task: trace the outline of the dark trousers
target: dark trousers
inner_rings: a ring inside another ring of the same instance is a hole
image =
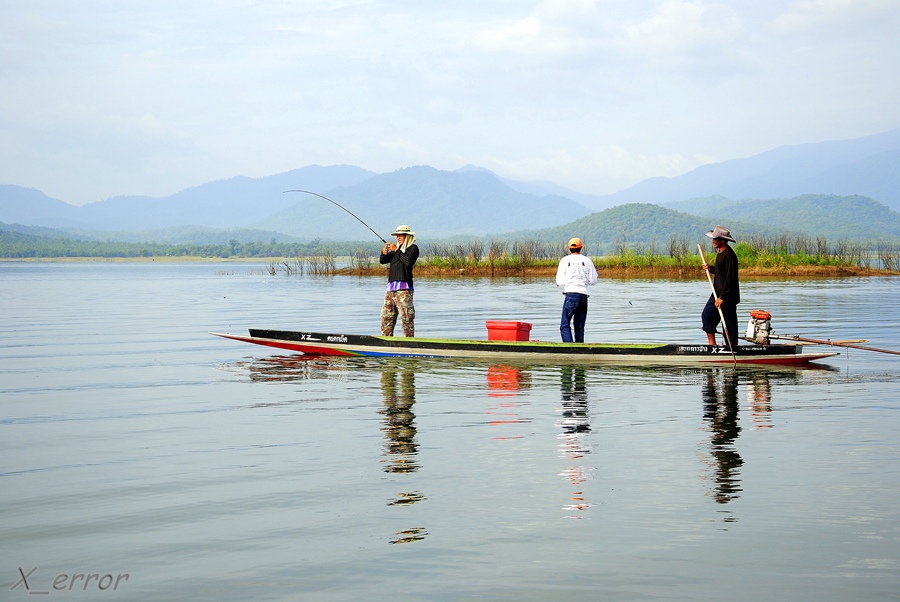
[[[574,342],[584,342],[584,331],[588,307],[588,295],[577,293],[565,293],[565,298],[562,310],[560,329],[563,342],[573,342],[572,329],[570,326],[570,321],[574,329]]]
[[[728,336],[733,346],[739,345],[739,337],[737,313],[737,306],[734,304],[723,302],[721,306],[722,314],[724,318]],[[701,315],[702,324],[702,328],[705,333],[716,334],[716,329],[721,321],[718,309],[715,306],[715,297],[711,295],[704,308]]]

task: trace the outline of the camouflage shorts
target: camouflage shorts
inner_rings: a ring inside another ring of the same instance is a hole
[[[413,303],[413,291],[406,290],[386,291],[383,306],[381,312],[381,331],[383,336],[393,336],[398,314],[404,337],[414,337],[414,327],[415,311]]]

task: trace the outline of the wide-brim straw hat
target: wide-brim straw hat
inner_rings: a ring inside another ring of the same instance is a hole
[[[394,236],[401,235],[399,234],[414,236],[415,234],[408,225],[399,225],[391,235]]]
[[[736,242],[732,236],[729,230],[723,226],[717,225],[714,229],[705,233],[707,237],[714,239],[718,238],[726,240],[733,242]]]

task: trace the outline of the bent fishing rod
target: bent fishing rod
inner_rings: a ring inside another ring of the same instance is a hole
[[[321,198],[335,205],[348,213],[369,229],[374,234],[385,244],[390,244],[386,240],[361,219],[353,213],[335,201],[315,192],[304,190],[296,190],[289,190],[283,191],[283,193],[294,192],[299,192],[313,195]]]

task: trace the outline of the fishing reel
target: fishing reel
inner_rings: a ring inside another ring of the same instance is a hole
[[[774,334],[774,330],[771,325],[771,313],[761,310],[751,310],[750,317],[745,334],[745,339],[755,343],[763,345],[768,344],[770,336]]]

